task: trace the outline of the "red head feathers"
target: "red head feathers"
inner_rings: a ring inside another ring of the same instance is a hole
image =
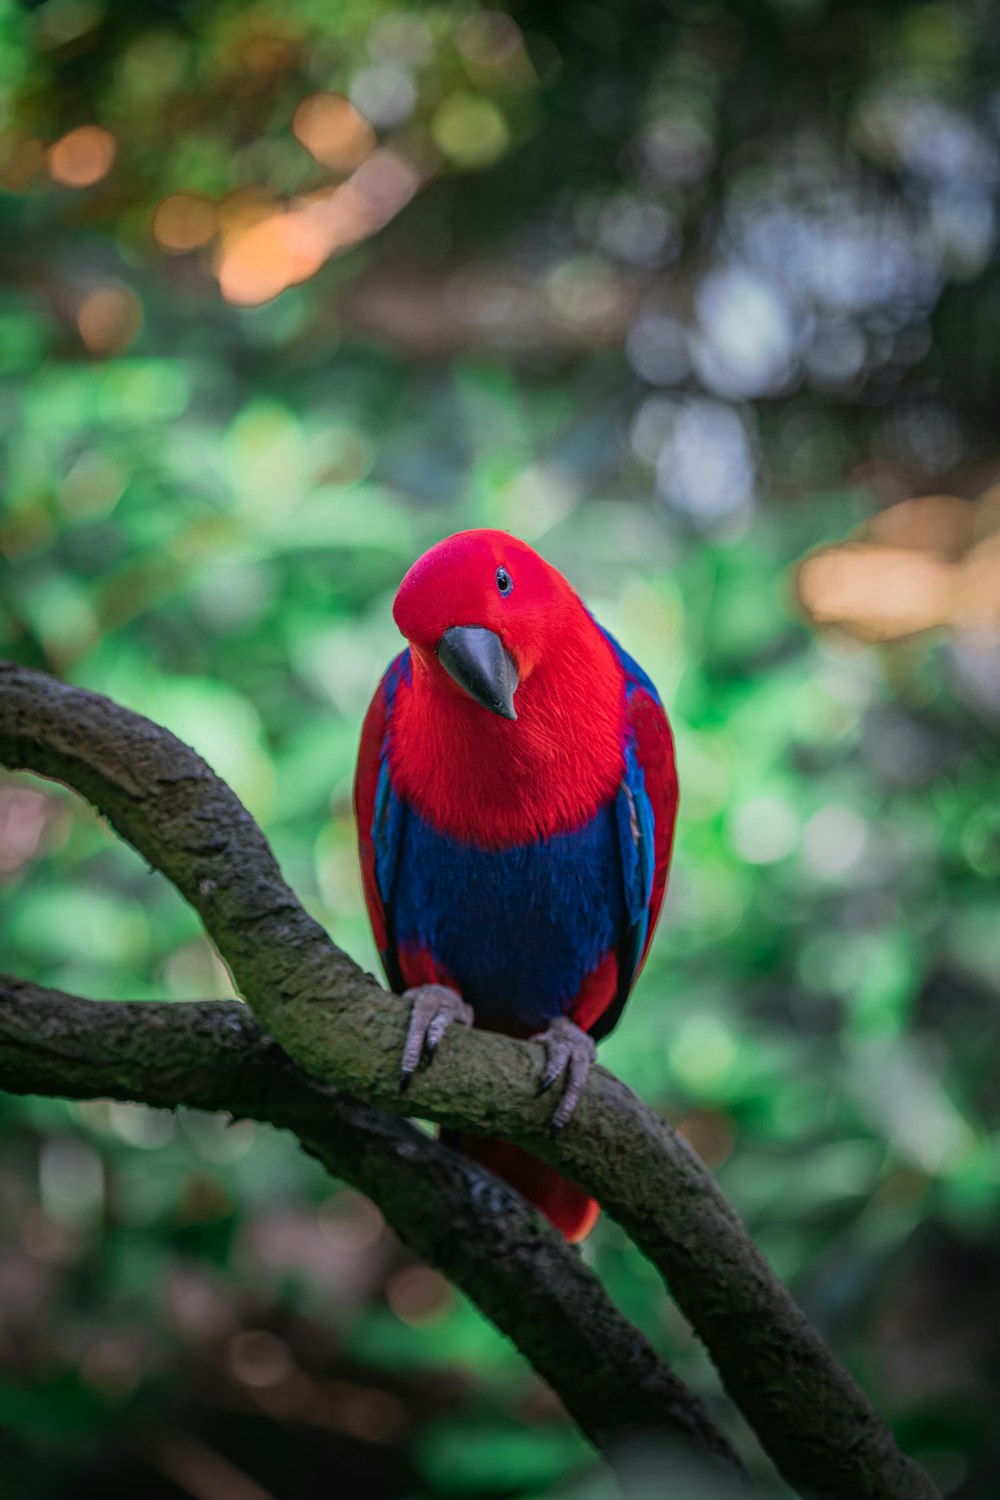
[[[412,686],[399,694],[390,753],[394,781],[405,798],[435,824],[485,847],[503,847],[576,827],[612,796],[622,776],[625,699],[623,675],[608,641],[565,578],[523,542],[499,530],[475,530],[450,536],[421,557],[403,578],[394,607],[395,622],[411,644]]]

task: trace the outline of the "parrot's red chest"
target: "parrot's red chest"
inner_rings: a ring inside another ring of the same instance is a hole
[[[518,720],[513,723],[486,713],[463,694],[437,691],[416,655],[409,683],[401,682],[396,697],[387,752],[394,782],[401,795],[436,828],[485,849],[501,849],[578,828],[614,797],[622,776],[626,703],[624,677],[603,637],[595,629],[593,641],[567,641],[517,689]]]

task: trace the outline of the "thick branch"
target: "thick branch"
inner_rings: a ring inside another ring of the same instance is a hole
[[[0,974],[0,1087],[10,1092],[78,1098],[110,1097],[170,1108],[180,1105],[262,1121],[293,1131],[308,1152],[372,1199],[411,1249],[468,1293],[554,1387],[581,1429],[601,1451],[615,1455],[633,1434],[657,1432],[710,1454],[738,1474],[741,1463],[698,1399],[663,1365],[642,1335],[619,1313],[580,1256],[505,1184],[409,1124],[304,1076],[261,1028],[247,1007],[237,1002],[158,1003],[89,1001]]]
[[[543,1055],[539,1045],[453,1027],[440,1048],[432,1070],[414,1079],[404,1104],[396,1087],[406,1011],[334,946],[286,887],[264,837],[238,799],[190,749],[160,727],[94,694],[64,686],[37,672],[0,665],[0,759],[65,782],[90,799],[124,838],[167,876],[197,909],[242,992],[267,1029],[302,1068],[395,1113],[414,1112],[445,1124],[509,1138],[560,1168],[596,1197],[665,1275],[672,1292],[706,1345],[728,1389],[785,1477],[794,1487],[835,1500],[926,1500],[937,1493],[919,1469],[903,1456],[867,1400],[800,1312],[692,1152],[668,1126],[603,1069],[594,1069],[572,1122],[555,1143],[545,1132],[551,1102],[533,1098]]]

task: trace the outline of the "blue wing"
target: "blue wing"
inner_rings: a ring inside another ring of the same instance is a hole
[[[393,787],[388,760],[388,736],[395,694],[400,681],[409,681],[410,660],[408,647],[390,664],[375,695],[363,727],[355,790],[355,803],[365,898],[382,963],[391,987],[400,992],[405,986],[399,965],[395,933],[396,889],[407,807]]]
[[[600,627],[625,673],[627,709],[623,778],[615,801],[625,909],[625,924],[618,952],[618,984],[616,998],[590,1030],[597,1041],[614,1027],[644,961],[662,900],[672,841],[677,799],[672,740],[664,709],[651,679],[609,632]]]

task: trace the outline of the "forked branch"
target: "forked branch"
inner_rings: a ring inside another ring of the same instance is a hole
[[[120,833],[192,903],[260,1022],[304,1071],[395,1114],[413,1113],[455,1127],[508,1138],[551,1163],[597,1198],[657,1267],[713,1358],[727,1389],[788,1481],[803,1493],[835,1500],[928,1500],[938,1492],[901,1450],[866,1398],[804,1317],[693,1153],[676,1133],[603,1068],[593,1069],[572,1122],[554,1142],[546,1131],[551,1102],[533,1098],[543,1054],[540,1045],[454,1027],[442,1043],[431,1071],[416,1075],[404,1100],[398,1092],[398,1069],[406,1022],[405,1008],[352,962],[305,912],[283,880],[263,835],[242,804],[195,753],[166,730],[106,699],[14,665],[0,666],[0,760],[63,781],[89,799]]]

